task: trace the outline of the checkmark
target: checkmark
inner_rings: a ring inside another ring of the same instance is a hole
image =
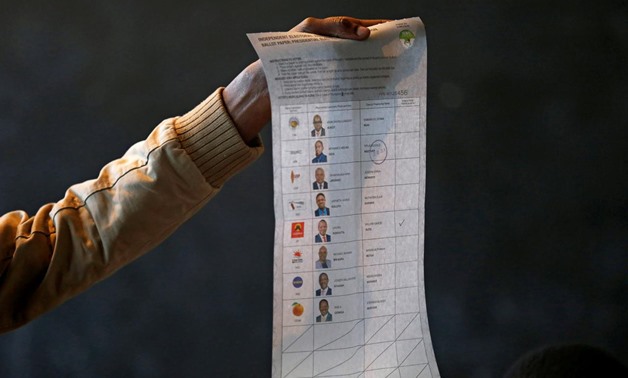
[[[405,218],[400,224],[399,222],[399,226],[402,226],[405,221]]]

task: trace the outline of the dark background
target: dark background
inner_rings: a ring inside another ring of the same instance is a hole
[[[0,213],[22,208],[33,215],[40,205],[60,199],[69,185],[95,177],[100,168],[150,132],[162,119],[184,113],[219,86],[224,86],[255,57],[244,32],[286,30],[307,16],[350,15],[365,18],[421,16],[428,29],[428,124],[425,274],[429,321],[438,364],[443,377],[499,377],[521,353],[549,343],[582,342],[604,348],[628,364],[628,110],[628,9],[625,2],[455,1],[223,1],[174,1],[25,1],[3,2],[0,13]],[[220,195],[159,248],[83,294],[17,331],[0,336],[0,377],[75,377],[270,376],[271,350],[273,216],[271,156],[270,150],[255,164],[230,182]],[[262,137],[272,145],[268,128]]]

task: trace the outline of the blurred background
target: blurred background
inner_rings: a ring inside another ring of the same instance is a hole
[[[628,9],[626,1],[416,1],[318,1],[314,2],[256,1],[40,1],[3,2],[0,13],[0,213],[22,208],[33,215],[40,205],[60,199],[69,185],[96,177],[100,168],[147,135],[162,119],[185,113],[219,86],[224,86],[256,56],[244,33],[287,30],[307,16],[349,15],[364,18],[402,18],[419,15],[426,25],[428,38],[428,115],[425,273],[428,314],[437,361],[443,377],[499,377],[524,352],[548,344],[579,342],[601,347],[628,364]],[[160,247],[78,297],[24,327],[0,337],[0,377],[175,377],[269,377],[271,364],[273,220],[271,150],[256,163],[227,184],[223,192]],[[268,147],[272,144],[268,127],[262,135]]]

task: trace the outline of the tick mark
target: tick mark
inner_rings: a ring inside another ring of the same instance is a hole
[[[398,225],[401,226],[402,226],[405,221],[405,219]]]

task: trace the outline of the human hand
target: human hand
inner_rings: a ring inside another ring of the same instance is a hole
[[[296,32],[304,32],[345,39],[360,40],[368,39],[371,30],[367,27],[389,21],[384,19],[374,20],[365,20],[342,16],[335,16],[322,19],[318,19],[310,16],[289,31]]]
[[[261,61],[257,60],[242,71],[223,91],[223,99],[227,110],[233,119],[240,134],[244,141],[248,143],[255,137],[268,122],[271,116],[270,99]],[[290,30],[294,32],[304,32],[332,37],[355,40],[366,40],[370,34],[369,26],[388,21],[383,19],[377,20],[365,20],[342,16],[337,16],[320,19],[312,17],[307,18]]]

